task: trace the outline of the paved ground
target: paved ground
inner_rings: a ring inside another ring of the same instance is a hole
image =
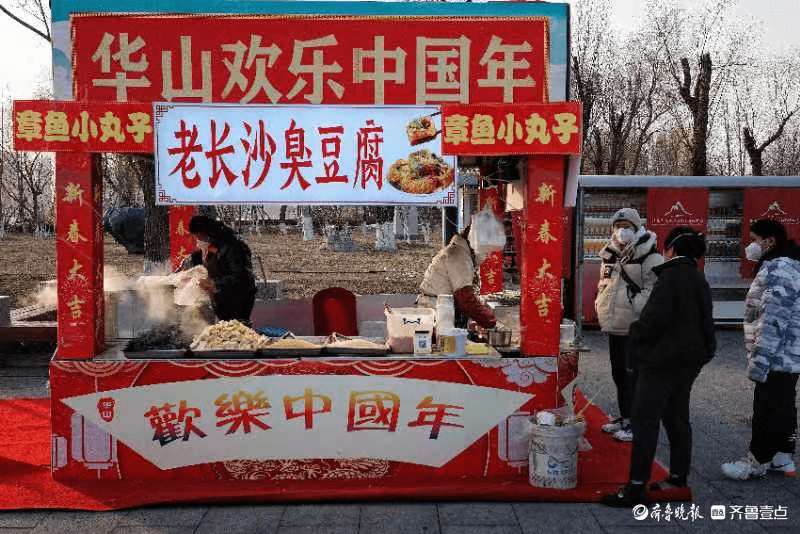
[[[716,358],[703,371],[693,389],[692,410],[695,441],[691,483],[701,518],[664,521],[665,503],[660,503],[661,517],[636,520],[629,509],[610,509],[598,504],[532,503],[458,503],[372,504],[368,503],[291,505],[162,507],[103,513],[40,511],[0,513],[0,532],[39,533],[61,532],[122,533],[244,533],[307,534],[426,533],[488,534],[566,532],[584,534],[596,533],[653,532],[800,532],[800,480],[771,476],[762,481],[740,482],[724,480],[719,471],[719,462],[740,457],[745,453],[748,441],[753,384],[745,378],[741,331],[720,330],[718,334],[719,350]],[[47,355],[0,356],[0,397],[46,395]],[[586,332],[585,341],[592,350],[581,361],[581,386],[588,397],[607,411],[614,413],[614,391],[610,376],[605,337],[595,332]],[[711,519],[711,505],[725,505],[726,519],[717,521]],[[769,510],[776,511],[780,506],[785,513],[786,520],[766,519]],[[662,431],[661,459],[668,460]],[[741,515],[731,515],[734,506],[740,507]]]

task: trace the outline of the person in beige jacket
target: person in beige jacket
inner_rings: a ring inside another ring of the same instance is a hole
[[[447,246],[441,249],[432,260],[424,275],[417,301],[417,306],[435,308],[437,296],[442,294],[453,295],[456,312],[455,327],[466,327],[467,319],[473,319],[480,327],[493,328],[497,321],[491,309],[478,300],[476,290],[480,280],[477,274],[478,262],[468,240],[470,226],[467,226],[461,233],[453,236]]]
[[[617,397],[620,417],[602,426],[603,431],[613,433],[615,439],[630,442],[633,438],[630,425],[632,400],[636,379],[636,370],[631,367],[629,355],[629,326],[638,318],[658,278],[652,269],[665,262],[663,256],[656,251],[656,235],[651,231],[646,230],[637,211],[631,208],[624,208],[617,211],[612,218],[612,235],[610,241],[600,252],[601,262],[600,278],[595,306],[601,330],[609,335],[609,350],[613,380],[617,389]]]

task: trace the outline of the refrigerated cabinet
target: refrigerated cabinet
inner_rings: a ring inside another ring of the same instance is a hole
[[[741,323],[744,299],[752,277],[753,263],[744,259],[744,248],[749,243],[749,223],[761,218],[773,218],[783,222],[791,238],[800,239],[800,177],[650,177],[628,176],[580,176],[579,183],[575,236],[578,277],[575,289],[575,307],[583,325],[596,326],[597,320],[594,305],[599,277],[600,252],[610,237],[612,216],[619,208],[630,207],[637,209],[646,227],[657,234],[660,251],[663,247],[663,239],[671,229],[677,226],[690,226],[706,233],[707,251],[702,267],[711,286],[714,303],[714,318],[717,323]]]

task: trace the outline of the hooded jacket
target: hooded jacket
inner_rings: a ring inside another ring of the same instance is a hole
[[[475,263],[467,240],[457,233],[451,239],[447,246],[442,249],[436,254],[424,275],[420,288],[423,294],[434,297],[440,294],[453,294],[461,288],[473,286],[475,270]]]
[[[419,306],[434,307],[436,296],[442,294],[453,294],[457,310],[469,317],[485,328],[495,327],[496,319],[490,308],[479,301],[476,295],[475,288],[479,280],[476,274],[476,267],[477,263],[468,241],[458,233],[451,238],[448,245],[438,252],[425,272],[420,288],[422,294],[418,302]]]
[[[710,287],[703,274],[698,271],[696,260],[680,256],[672,259],[653,269],[658,279],[644,308],[639,319],[630,326],[630,334],[635,344],[634,359],[637,366],[654,369],[700,368],[714,356],[716,344]]]
[[[202,252],[195,252],[192,256],[192,263],[196,265],[201,264],[205,265],[217,291],[210,295],[216,317],[221,320],[227,320],[236,319],[244,322],[248,321],[254,304],[256,290],[255,279],[252,269],[251,251],[246,243],[231,233],[225,235],[218,239],[209,240],[212,246],[204,258]]]
[[[657,235],[640,227],[632,243],[627,246],[619,242],[613,237],[600,253],[602,261],[595,307],[602,331],[617,335],[627,335],[631,323],[638,318],[658,278],[652,269],[664,262],[663,256],[655,251]],[[641,290],[637,292],[624,278],[621,273],[622,269]]]
[[[763,261],[751,285],[745,300],[744,319],[745,346],[748,358],[748,377],[757,382],[765,382],[769,371],[800,373],[800,260],[787,256],[777,257]],[[793,246],[790,256],[797,257],[797,251]]]

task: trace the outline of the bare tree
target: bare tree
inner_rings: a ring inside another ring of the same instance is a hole
[[[143,191],[143,177],[140,173],[139,167],[130,156],[121,154],[103,154],[95,160],[104,183],[104,205],[111,207],[141,206],[144,202]]]
[[[17,0],[17,2],[4,2],[0,3],[0,11],[14,21],[48,42],[52,41],[50,26],[50,3],[45,4],[44,0]]]
[[[700,58],[698,68],[698,74],[692,89],[692,76],[688,58],[681,58],[682,78],[675,75],[675,79],[679,86],[679,94],[691,113],[692,119],[692,140],[691,144],[692,150],[691,174],[695,176],[707,176],[707,145],[709,122],[710,92],[712,71],[712,61],[710,53],[703,53]]]
[[[153,155],[128,155],[130,165],[142,180],[145,205],[145,215],[146,219],[145,228],[144,256],[146,271],[149,265],[161,265],[169,259],[169,219],[167,206],[156,206],[155,175],[155,164]]]
[[[42,210],[42,196],[52,191],[53,173],[52,157],[47,154],[10,151],[5,152],[6,163],[13,174],[12,178],[17,183],[15,188],[5,188],[11,200],[17,204],[18,213],[17,218],[17,223],[30,223],[32,231],[43,223]]]
[[[649,0],[648,5],[649,22],[654,36],[664,47],[667,60],[667,68],[682,102],[686,107],[675,109],[671,115],[673,122],[671,129],[682,134],[682,143],[689,149],[691,156],[687,164],[688,171],[696,176],[708,174],[708,153],[715,128],[715,119],[724,115],[726,95],[734,81],[738,78],[740,69],[755,60],[747,54],[756,55],[751,45],[755,37],[749,23],[733,18],[731,8],[736,0],[706,0],[695,3],[684,9],[676,0]],[[713,148],[721,148],[722,144],[715,144]]]
[[[764,151],[784,134],[788,123],[800,108],[800,90],[797,83],[800,70],[796,56],[791,54],[784,57],[775,57],[767,59],[752,67],[736,88],[735,96],[738,116],[742,131],[742,142],[750,162],[753,176],[762,176],[764,172]],[[757,142],[758,132],[769,132],[764,134],[766,138],[762,143]]]
[[[609,67],[612,63],[613,35],[608,30],[611,7],[610,0],[587,0],[572,5],[572,20],[571,24],[572,34],[572,56],[571,60],[572,78],[572,95],[582,102],[583,112],[582,121],[585,134],[583,142],[586,148],[595,134],[597,120],[596,105],[604,92],[604,83],[607,76]]]

